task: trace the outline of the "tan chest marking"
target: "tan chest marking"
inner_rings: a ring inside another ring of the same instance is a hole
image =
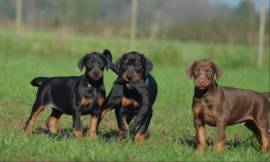
[[[208,116],[210,118],[216,118],[216,113],[212,107],[205,107],[205,110],[204,111],[206,116]]]
[[[91,99],[87,97],[83,97],[80,103],[82,107],[83,106],[88,106],[92,103],[92,99]]]
[[[215,108],[212,106],[214,105],[208,102],[202,101],[203,110],[203,114],[206,122],[207,123],[211,125],[215,125],[216,123],[217,118],[217,114]]]
[[[123,97],[121,101],[121,105],[125,107],[128,106],[135,106],[135,107],[140,105],[139,102],[133,99],[130,99]]]
[[[98,106],[103,106],[105,100],[104,97],[99,97],[98,100]]]
[[[82,107],[83,106],[88,106],[93,103],[93,99],[87,97],[83,97],[80,103]],[[102,106],[103,105],[105,100],[104,97],[99,97],[97,101],[98,106]]]

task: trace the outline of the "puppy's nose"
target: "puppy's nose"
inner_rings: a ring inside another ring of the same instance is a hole
[[[198,77],[198,80],[203,80],[207,79],[207,77],[203,75],[202,75]]]
[[[130,80],[132,79],[132,75],[127,75],[127,79]]]

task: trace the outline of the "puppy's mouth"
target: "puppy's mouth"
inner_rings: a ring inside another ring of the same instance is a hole
[[[126,85],[128,88],[132,88],[137,80],[135,79],[133,78],[135,77],[131,77],[129,78],[124,75],[122,77],[126,83]]]
[[[103,76],[104,75],[100,72],[93,72],[91,71],[87,73],[88,77],[92,80],[96,80],[94,81],[100,80]]]
[[[135,74],[131,75],[128,75],[124,73],[122,76],[122,77],[126,83],[131,85],[132,84],[133,84],[139,80],[142,79]]]
[[[124,77],[123,78],[127,85],[132,85],[139,80],[140,79],[138,79],[134,77],[130,78]]]
[[[205,89],[209,86],[210,82],[209,80],[205,79],[196,79],[195,82],[195,86],[200,89]]]

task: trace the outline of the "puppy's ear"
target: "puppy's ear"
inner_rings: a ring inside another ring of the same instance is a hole
[[[88,58],[89,54],[87,54],[81,58],[77,63],[78,68],[82,71],[84,66],[85,66],[87,58]]]
[[[111,52],[107,49],[106,48],[103,52],[103,54],[105,57],[104,56],[105,60],[106,70],[108,70],[108,68],[112,69],[112,56]]]
[[[193,71],[195,66],[197,63],[196,59],[191,65],[190,64],[186,70],[186,73],[189,78],[192,79],[193,75]]]
[[[145,60],[145,76],[146,76],[150,73],[153,68],[153,64],[152,63],[149,59],[144,56],[143,56]]]
[[[120,75],[121,61],[122,63],[123,56],[119,58],[115,63],[114,65],[113,63],[112,70],[118,74],[119,75]]]
[[[216,77],[216,79],[218,79],[222,76],[223,72],[220,68],[219,66],[212,62],[212,66],[213,65]]]

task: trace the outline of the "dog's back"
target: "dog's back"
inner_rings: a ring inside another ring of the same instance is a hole
[[[71,114],[71,109],[73,100],[72,100],[74,92],[74,89],[78,82],[80,77],[74,76],[70,76],[72,77],[50,77],[52,78],[44,77],[39,77],[35,78],[31,81],[31,85],[39,87],[38,88],[37,97],[40,98],[41,105],[50,105],[57,109],[62,111],[68,114]]]
[[[270,110],[269,103],[260,93],[250,90],[241,89],[229,87],[219,86],[222,90],[224,97],[223,101],[228,106],[226,106],[230,113],[230,117],[233,122],[234,119],[232,118],[236,118],[234,122],[240,122],[245,120],[248,119],[256,117],[255,113],[256,114],[268,114],[269,110]]]

